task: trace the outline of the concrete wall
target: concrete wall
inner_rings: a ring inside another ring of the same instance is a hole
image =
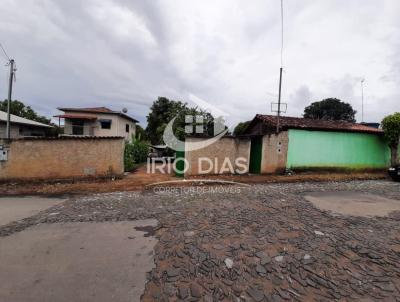
[[[0,140],[0,145],[8,151],[8,161],[0,161],[0,180],[13,180],[60,179],[86,177],[91,176],[95,177],[106,176],[111,174],[116,175],[122,174],[124,170],[123,162],[124,138],[112,138],[92,139],[80,138],[44,139],[29,139],[13,140],[9,142]]]
[[[385,140],[380,136],[372,134],[343,132],[311,131],[291,129],[288,136],[289,140],[287,163],[287,168],[298,169],[321,168],[371,169],[380,169],[388,167],[390,163],[390,151]]]
[[[263,135],[262,155],[261,164],[261,174],[275,173],[279,173],[284,171],[286,167],[286,163],[288,147],[288,131],[281,131],[278,135],[274,134]]]
[[[118,136],[125,137],[125,140],[130,141],[132,140],[132,136],[135,136],[136,130],[136,124],[130,120],[124,117],[120,116],[116,114],[105,114],[97,113],[95,114],[91,113],[67,112],[66,110],[65,114],[82,115],[86,116],[91,115],[95,116],[98,120],[92,121],[88,120],[84,122],[84,135],[101,136]],[[72,135],[72,120],[68,119],[65,119],[64,128],[64,134]],[[101,129],[100,119],[111,120],[111,129]],[[129,132],[126,132],[126,124],[130,125],[129,126]]]
[[[185,158],[188,163],[188,169],[184,175],[215,174],[230,174],[228,167],[227,160],[231,163],[234,171],[240,170],[243,173],[248,173],[250,154],[250,139],[244,138],[224,137],[216,142],[204,148],[197,150],[185,152]],[[206,141],[206,138],[187,138],[185,142],[185,147],[192,142]],[[210,164],[205,162],[200,166],[199,158],[209,158],[212,162],[213,166],[210,171],[203,171],[205,170],[209,170]],[[245,168],[240,167],[235,161],[239,158],[244,158],[245,160],[238,163],[240,164],[244,164]]]

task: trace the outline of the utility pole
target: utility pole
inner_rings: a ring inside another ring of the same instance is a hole
[[[361,79],[361,95],[362,107],[361,114],[362,112],[362,117],[361,121],[363,124],[364,120],[364,83],[365,79],[363,79],[365,78]]]
[[[280,75],[279,86],[278,103],[277,120],[277,126],[276,133],[279,134],[280,126],[280,122],[281,104],[281,96],[282,78],[282,73],[283,69],[284,68],[280,67]]]
[[[7,139],[10,139],[10,131],[11,127],[10,122],[10,112],[12,93],[12,87],[14,76],[14,71],[15,73],[14,67],[14,63],[15,63],[13,59],[10,59],[9,63],[10,67],[9,82],[8,93],[7,112],[7,118],[6,135]]]
[[[283,38],[284,40],[284,35],[283,30],[284,32],[283,16],[284,18],[283,11],[283,0],[281,0],[281,55],[281,59],[279,85],[278,103],[277,118],[277,124],[276,133],[279,134],[280,128],[280,123],[281,103],[281,95],[282,81],[283,61],[283,53],[284,43]]]

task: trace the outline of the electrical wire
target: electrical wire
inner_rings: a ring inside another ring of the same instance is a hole
[[[0,42],[0,47],[2,50],[4,54],[8,61],[10,61],[11,60],[9,56],[8,57],[7,53],[1,43]]]
[[[283,5],[283,0],[281,0],[281,67],[283,67],[283,57],[284,41],[284,25]]]

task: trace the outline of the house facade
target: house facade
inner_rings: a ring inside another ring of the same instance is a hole
[[[11,114],[10,117],[10,138],[15,139],[15,138],[32,137],[44,137],[49,130],[52,126],[24,118]],[[7,134],[6,132],[7,118],[7,113],[3,111],[0,111],[0,138],[6,138]]]
[[[65,112],[60,115],[55,115],[60,119],[64,119],[64,135],[75,136],[115,137],[124,137],[126,141],[132,141],[133,137],[135,137],[137,120],[120,111],[114,111],[105,107],[96,107],[92,108],[58,108],[58,110]]]
[[[390,163],[390,151],[388,145],[383,136],[383,130],[364,125],[339,121],[319,120],[291,117],[280,117],[280,132],[276,134],[277,117],[269,115],[256,115],[245,131],[245,135],[251,137],[251,145],[249,169],[250,173],[271,173],[282,172],[286,169],[300,170],[331,169],[365,170],[382,169],[387,168]]]

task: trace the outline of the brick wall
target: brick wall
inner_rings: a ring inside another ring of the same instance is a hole
[[[4,140],[0,140],[0,145],[4,149],[8,151],[8,161],[0,161],[0,180],[29,180],[48,179],[52,180],[59,179],[93,177],[98,177],[110,175],[118,175],[122,174],[124,170],[123,163],[123,156],[124,142],[123,138],[78,138],[44,139],[26,139],[12,140],[8,142]]]

